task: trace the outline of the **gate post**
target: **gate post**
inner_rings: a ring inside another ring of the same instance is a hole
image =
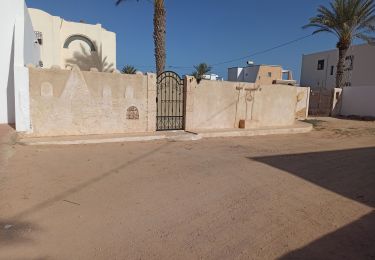
[[[156,130],[156,91],[157,87],[156,74],[152,73],[147,73],[147,131],[150,132],[155,132]]]
[[[185,111],[185,130],[189,131],[194,129],[194,88],[196,84],[195,78],[191,76],[185,76],[184,81]]]

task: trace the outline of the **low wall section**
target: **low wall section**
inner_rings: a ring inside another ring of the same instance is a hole
[[[155,74],[141,75],[129,75],[110,73],[88,72],[81,71],[75,66],[73,70],[45,69],[30,69],[30,90],[32,135],[41,136],[96,134],[104,134],[138,132],[155,132],[156,108],[156,78]]]
[[[186,83],[186,126],[187,130],[211,129],[220,129],[239,128],[239,120],[245,120],[245,127],[249,128],[273,126],[286,126],[294,124],[296,118],[301,119],[306,118],[308,110],[309,88],[297,88],[293,86],[279,85],[256,85],[251,83],[218,81],[210,81],[202,80],[199,85],[193,77],[187,77]]]
[[[341,108],[340,113],[341,115],[350,116],[350,115],[367,117],[365,116],[375,117],[375,86],[365,86],[363,87],[347,87],[343,88],[341,98]]]
[[[30,68],[30,103],[32,135],[37,136],[104,134],[143,132],[156,132],[156,74],[138,75],[128,75],[112,73],[88,72],[81,71],[75,66],[73,70],[49,69],[40,69]],[[296,119],[303,117],[307,112],[309,88],[297,88],[293,86],[279,85],[257,85],[249,83],[202,80],[199,85],[193,77],[186,77],[184,85],[185,93],[185,130],[222,129],[229,129],[238,128],[240,120],[244,120],[246,128],[293,125]]]

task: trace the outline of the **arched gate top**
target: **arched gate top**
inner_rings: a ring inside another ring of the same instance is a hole
[[[161,82],[167,78],[172,78],[176,80],[180,84],[182,84],[183,79],[175,72],[173,71],[166,71],[162,73],[157,77],[157,82]]]

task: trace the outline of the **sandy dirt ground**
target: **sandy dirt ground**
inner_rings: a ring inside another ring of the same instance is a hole
[[[206,139],[186,142],[161,141],[92,145],[62,146],[16,146],[9,131],[1,129],[0,218],[0,259],[226,259],[375,259],[375,122],[367,122],[321,118],[312,121],[316,129],[308,134]]]

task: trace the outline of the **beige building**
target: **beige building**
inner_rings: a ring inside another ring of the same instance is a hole
[[[278,83],[289,83],[293,85],[296,83],[292,78],[292,74],[291,71],[283,70],[281,66],[277,65],[250,65],[246,67],[234,67],[228,69],[228,81],[241,82],[253,83],[258,84],[264,84],[266,85]],[[283,80],[285,74],[286,79]]]
[[[335,85],[336,74],[338,58],[338,49],[331,50],[307,55],[303,55],[302,62],[301,78],[300,82],[301,86],[308,86],[314,88],[322,88],[333,89]],[[371,86],[375,86],[375,75],[374,71],[375,61],[375,47],[367,44],[363,44],[361,45],[357,45],[350,47],[346,56],[345,61],[344,76],[345,86],[362,87]]]
[[[105,30],[100,23],[95,25],[67,21],[57,16],[53,16],[41,10],[29,8],[29,12],[41,51],[41,65],[45,68],[50,68],[55,65],[65,68],[72,64],[76,64],[83,70],[90,70],[90,68],[96,68],[100,71],[111,71],[116,68],[116,37],[115,33]]]

